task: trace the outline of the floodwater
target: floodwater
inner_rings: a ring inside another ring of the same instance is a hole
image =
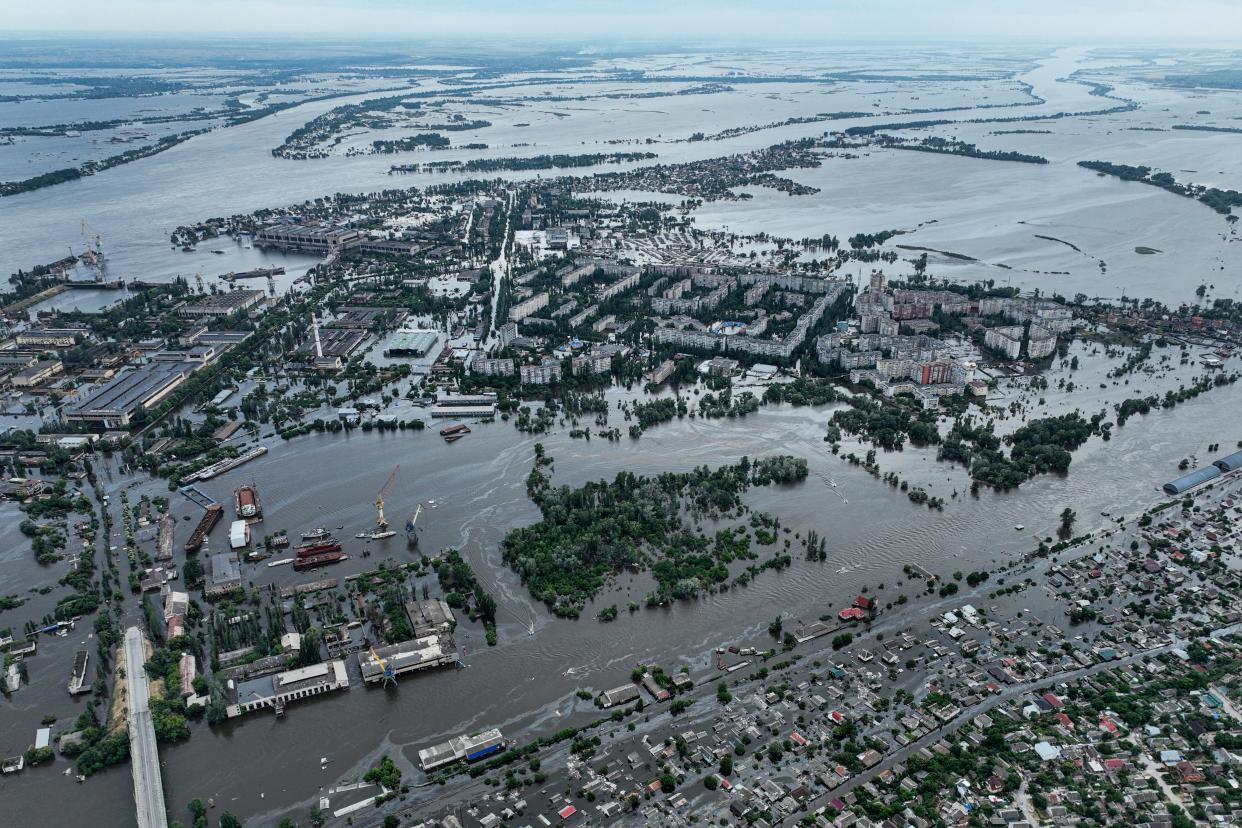
[[[936,463],[933,449],[881,455],[880,465],[948,500],[943,513],[910,504],[904,494],[829,453],[821,435],[833,408],[773,407],[741,420],[687,419],[654,428],[637,441],[572,440],[561,426],[549,435],[525,436],[499,421],[450,446],[429,431],[308,436],[270,444],[268,457],[201,485],[221,500],[243,481],[259,485],[267,516],[262,532],[340,525],[352,558],[329,571],[337,577],[408,557],[402,538],[367,545],[351,537],[373,521],[372,499],[398,462],[402,469],[387,505],[395,524],[422,501],[421,550],[458,546],[498,601],[500,646],[489,649],[477,624],[462,624],[466,668],[405,679],[395,691],[359,688],[292,707],[283,719],[256,714],[215,730],[197,725],[188,744],[161,747],[166,797],[174,819],[195,796],[267,825],[295,807],[301,816],[321,790],[358,772],[384,750],[412,762],[418,749],[465,731],[497,726],[520,741],[595,717],[595,708],[574,696],[576,688],[605,689],[622,683],[638,661],[705,667],[713,647],[761,638],[775,614],[814,620],[866,587],[895,599],[903,563],[917,562],[938,573],[993,567],[1031,550],[1069,504],[1089,529],[1101,511],[1133,511],[1152,501],[1180,457],[1238,438],[1221,430],[1233,421],[1242,391],[1235,386],[1132,420],[1107,443],[1094,439],[1077,452],[1067,477],[1040,477],[1015,492],[949,497],[968,488],[961,472]],[[710,203],[697,211],[700,225],[794,236],[917,228],[895,241],[975,256],[977,263],[936,262],[933,272],[1070,293],[1147,295],[1177,301],[1211,276],[1222,296],[1237,290],[1238,254],[1221,218],[1204,207],[1145,186],[1100,179],[1076,168],[1075,161],[1092,156],[1175,169],[1211,167],[1213,180],[1235,181],[1237,156],[1224,150],[1235,135],[1165,133],[1149,144],[1141,131],[1108,137],[1106,124],[1070,119],[1038,125],[1057,134],[990,135],[999,125],[954,126],[980,146],[1041,152],[1053,162],[1041,167],[890,151],[787,174],[822,188],[818,196],[797,197],[761,190],[746,204]],[[828,541],[827,562],[805,562],[796,543],[788,571],[764,573],[743,588],[598,624],[592,617],[600,607],[642,600],[651,585],[645,576],[625,577],[575,622],[553,619],[500,562],[499,543],[507,530],[539,518],[524,489],[536,441],[555,459],[555,483],[576,485],[626,470],[649,474],[778,453],[807,457],[813,474],[799,486],[752,490],[746,501],[800,532],[814,529]],[[269,254],[226,240],[204,243],[195,254],[169,248],[168,234],[176,225],[330,193],[435,183],[455,176],[387,176],[387,156],[288,161],[269,154],[289,131],[345,99],[313,104],[191,140],[167,152],[84,180],[0,201],[0,273],[54,259],[81,242],[81,219],[103,236],[113,277],[164,279],[283,263],[292,278],[314,260]],[[606,138],[683,137],[709,123],[717,129],[827,111],[862,110],[878,97],[865,83],[811,90],[742,87],[738,93],[526,107],[487,115],[497,126],[482,139],[509,155],[511,143],[531,142],[523,152],[582,152]],[[65,824],[126,824],[133,811],[127,764],[78,785],[55,770],[31,770],[0,781],[8,822],[20,826],[45,824],[49,801]],[[88,624],[64,639],[44,639],[31,667],[33,685],[0,704],[0,754],[13,755],[27,747],[42,715],[55,714],[63,728],[82,708],[66,696],[58,669],[78,645],[93,651]],[[1047,104],[981,113],[1008,115],[1098,108],[1108,103],[1065,79],[1075,68],[1095,65],[1082,50],[1066,50],[1036,63],[1024,77]],[[662,162],[712,157],[865,122],[861,119],[767,129],[724,141],[656,144]],[[922,118],[976,118],[980,84],[923,85],[919,94],[895,80],[881,111],[936,104],[963,108]],[[12,506],[0,506],[0,558],[7,594],[50,580],[33,565]],[[255,585],[313,580],[261,564],[244,569]],[[1118,93],[1168,106],[1168,90],[1134,86]],[[198,509],[173,494],[181,541]],[[990,87],[990,102],[1019,102],[1025,95],[1010,84]],[[102,476],[114,501],[125,480],[109,465]],[[59,307],[87,306],[87,291],[58,297]],[[28,609],[39,615],[55,601],[55,595],[33,597]],[[132,489],[130,495],[166,493],[158,480]],[[1033,237],[1035,233],[1065,239],[1086,253]],[[1237,106],[1237,98],[1221,94],[1211,108]],[[1137,244],[1160,248],[1163,253],[1139,258]],[[221,526],[212,544],[223,549],[226,527]],[[453,150],[434,158],[473,157]]]
[[[726,226],[737,232],[767,231],[794,237],[920,228],[893,241],[970,255],[987,264],[938,261],[937,271],[956,279],[996,278],[995,264],[1014,268],[1003,275],[1021,287],[1114,296],[1120,283],[1164,301],[1190,299],[1196,285],[1210,277],[1236,284],[1239,249],[1222,218],[1203,206],[1148,186],[1101,179],[1074,164],[1092,158],[1148,164],[1178,173],[1179,179],[1225,186],[1242,181],[1236,134],[1169,131],[1171,124],[1195,119],[1210,106],[1213,122],[1242,112],[1242,93],[1197,93],[1177,98],[1165,88],[1130,83],[1115,92],[1141,102],[1136,113],[1029,123],[953,125],[932,130],[993,147],[1046,154],[1048,166],[983,161],[893,150],[786,174],[821,188],[819,195],[794,197],[758,187],[754,201],[709,203],[697,212],[700,227]],[[154,156],[84,179],[0,200],[0,274],[53,260],[82,245],[82,222],[103,238],[112,276],[155,280],[217,274],[281,261],[270,254],[210,241],[191,254],[170,247],[167,236],[176,226],[212,217],[299,202],[323,194],[428,185],[462,178],[448,173],[389,176],[387,169],[407,156],[371,155],[296,161],[273,157],[270,152],[290,131],[323,112],[367,95],[311,103],[240,126],[211,132]],[[494,126],[466,133],[460,142],[483,140],[488,151],[447,150],[418,158],[453,160],[486,156],[652,149],[662,162],[681,162],[739,152],[861,124],[930,119],[954,121],[1096,110],[1117,104],[1066,78],[1077,69],[1102,70],[1085,49],[1064,49],[1035,63],[1016,79],[1030,84],[1045,104],[1014,106],[1032,100],[1011,81],[985,82],[800,85],[743,85],[731,92],[646,99],[606,99],[544,104],[529,100],[504,109],[462,103],[456,113],[490,120]],[[876,111],[875,116],[776,127],[717,141],[684,142],[692,132],[758,124],[834,111]],[[633,85],[586,84],[567,79],[563,86],[502,89],[499,96],[592,95],[636,91]],[[1103,279],[1095,260],[1033,236],[1034,232],[1063,238],[1110,265]],[[87,296],[77,294],[57,300],[58,307],[88,307]],[[1022,127],[1050,130],[1050,134],[984,134]],[[1138,257],[1136,246],[1155,247],[1163,254]],[[925,114],[901,115],[919,107],[948,110]],[[834,68],[847,58],[819,57]]]
[[[833,408],[775,407],[741,420],[686,419],[654,428],[637,441],[574,440],[564,427],[540,436],[520,436],[505,422],[479,427],[457,444],[445,444],[433,431],[310,436],[275,443],[268,457],[201,485],[222,500],[240,482],[257,482],[267,514],[261,532],[342,526],[351,559],[325,573],[338,577],[375,566],[380,559],[408,560],[401,537],[373,544],[370,559],[358,555],[368,545],[351,537],[373,520],[372,498],[398,462],[402,467],[386,508],[395,523],[419,502],[436,504],[420,516],[420,549],[429,553],[458,546],[497,599],[501,646],[489,649],[477,624],[463,623],[458,634],[468,667],[404,679],[396,691],[358,688],[292,707],[283,719],[254,714],[216,730],[198,725],[189,743],[161,748],[166,793],[174,818],[191,797],[214,797],[219,807],[274,823],[287,808],[305,809],[320,788],[358,771],[384,750],[414,760],[418,749],[461,732],[496,726],[521,741],[594,717],[595,708],[572,695],[577,688],[605,689],[621,683],[638,661],[704,669],[713,647],[763,639],[765,626],[776,614],[812,620],[839,607],[864,586],[893,601],[904,563],[917,562],[937,573],[994,567],[1033,549],[1039,536],[1051,534],[1065,505],[1077,509],[1082,530],[1102,523],[1100,511],[1133,512],[1154,499],[1179,457],[1234,436],[1220,433],[1242,392],[1234,386],[1131,421],[1107,443],[1094,439],[1077,452],[1067,477],[1038,477],[1014,493],[967,496],[964,478],[935,462],[933,449],[880,455],[881,465],[949,500],[943,512],[930,511],[827,451],[821,435]],[[625,470],[648,474],[783,452],[808,458],[812,474],[799,486],[752,490],[746,500],[753,508],[771,511],[800,533],[813,528],[828,540],[829,558],[823,563],[805,562],[796,541],[788,571],[763,573],[748,586],[692,602],[627,614],[611,625],[593,620],[599,607],[642,600],[650,585],[645,576],[624,578],[575,622],[552,619],[499,560],[499,542],[509,528],[538,519],[524,489],[536,441],[554,458],[554,482],[575,485]],[[17,694],[0,739],[8,753],[24,742],[45,710],[73,716],[56,674],[48,681],[43,650],[31,669],[39,685]],[[89,779],[59,803],[65,820],[129,812],[128,765]],[[72,780],[36,769],[5,780],[19,825],[33,824],[42,802]],[[318,577],[247,564],[244,577],[257,585],[302,582]],[[68,652],[85,634],[81,629],[66,640],[44,640]],[[175,496],[174,514],[198,516],[197,508]],[[211,544],[223,549],[225,527],[217,527]],[[318,767],[324,755],[333,760],[327,772]],[[192,524],[179,519],[180,538]]]

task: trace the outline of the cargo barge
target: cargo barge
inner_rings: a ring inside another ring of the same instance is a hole
[[[446,439],[452,437],[459,437],[464,435],[470,433],[469,427],[463,424],[456,425],[447,427],[440,430],[439,434]]]
[[[219,521],[223,513],[223,506],[219,503],[213,503],[208,506],[204,515],[184,546],[185,552],[189,554],[195,554],[200,550],[207,536]]]
[[[235,510],[238,520],[244,520],[249,524],[260,522],[263,520],[262,504],[256,487],[251,483],[235,490]]]
[[[283,266],[272,266],[274,267],[260,268],[237,272],[232,272],[219,276],[220,279],[230,282],[237,280],[256,279],[270,278],[276,275],[284,275],[286,271]]]
[[[295,559],[292,564],[295,571],[299,571],[316,568],[322,566],[338,562],[347,558],[347,555],[341,551],[334,551]]]
[[[207,480],[229,471],[266,454],[268,450],[265,446],[259,446],[237,457],[220,461],[182,478],[182,482],[187,484],[198,481]]]

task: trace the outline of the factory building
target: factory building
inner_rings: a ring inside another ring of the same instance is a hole
[[[255,244],[262,247],[272,247],[284,250],[307,251],[324,255],[357,246],[363,243],[365,237],[361,231],[355,230],[286,223],[263,228],[255,237]]]
[[[473,761],[501,751],[506,743],[501,731],[493,728],[472,736],[468,735],[456,737],[440,744],[419,751],[419,764],[425,772],[462,760]]]
[[[385,666],[396,676],[425,669],[456,664],[458,657],[450,639],[444,644],[436,634],[377,648],[357,651],[356,657],[364,682],[369,684],[385,680]]]
[[[234,717],[270,706],[279,716],[288,703],[337,690],[349,688],[349,680],[345,662],[340,659],[311,665],[271,675],[240,681],[228,680],[226,684],[226,712],[229,717]]]
[[[189,302],[178,309],[178,314],[185,317],[212,318],[226,317],[238,312],[246,312],[265,302],[265,293],[260,290],[238,289],[226,292],[204,296],[194,301]]]
[[[156,407],[189,377],[197,366],[182,362],[172,363],[156,362],[124,372],[102,385],[86,391],[84,396],[64,409],[62,416],[66,422],[100,425],[106,428],[127,428],[137,411]]]

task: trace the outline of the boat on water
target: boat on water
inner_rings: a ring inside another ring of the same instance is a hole
[[[313,557],[321,554],[338,552],[342,549],[341,544],[332,539],[328,539],[328,541],[323,543],[303,545],[296,548],[296,557],[300,559],[304,558]]]
[[[262,507],[257,488],[254,484],[247,484],[235,490],[235,510],[238,519],[251,523],[262,521],[263,517]]]
[[[345,559],[347,556],[343,551],[333,551],[295,559],[292,564],[294,570],[300,571],[338,562]]]
[[[212,503],[207,508],[203,516],[190,537],[184,545],[184,551],[188,554],[195,554],[200,550],[209,533],[219,521],[223,513],[223,506],[218,503]]]
[[[301,533],[301,539],[304,541],[314,541],[324,539],[331,537],[329,530],[323,527],[318,527]]]
[[[1025,529],[1025,526],[1022,524],[1017,524],[1013,527],[1018,531],[1021,531]]]
[[[388,538],[396,535],[396,532],[391,530],[387,530],[385,531],[377,531],[365,532],[357,534],[355,538],[362,539],[375,540]]]
[[[452,443],[458,441],[466,435],[463,433],[458,433],[460,434],[455,434],[444,437],[444,441],[447,443]]]
[[[469,427],[463,424],[459,424],[446,427],[440,430],[440,436],[447,438],[451,436],[458,435],[464,436],[466,434],[470,433]]]

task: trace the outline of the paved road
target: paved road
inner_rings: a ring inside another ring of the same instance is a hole
[[[167,828],[167,818],[155,734],[149,707],[149,685],[145,667],[145,653],[142,633],[138,627],[130,627],[125,633],[126,672],[128,699],[128,723],[137,825],[141,828]]]
[[[929,733],[891,754],[886,755],[881,763],[852,777],[837,787],[807,801],[804,811],[798,811],[777,822],[777,826],[793,824],[808,812],[816,809],[834,797],[842,796],[854,788],[874,779],[881,771],[903,762],[920,749],[933,745],[956,731],[982,713],[986,713],[1003,703],[1028,694],[1037,689],[1115,669],[1185,646],[1187,642],[1176,638],[1163,645],[1135,652],[1120,659],[1098,662],[1092,665],[1071,671],[1047,676],[1041,679],[1008,686],[999,693],[966,710],[950,723]],[[1220,637],[1242,632],[1242,624],[1234,624],[1210,632],[1211,637]]]

